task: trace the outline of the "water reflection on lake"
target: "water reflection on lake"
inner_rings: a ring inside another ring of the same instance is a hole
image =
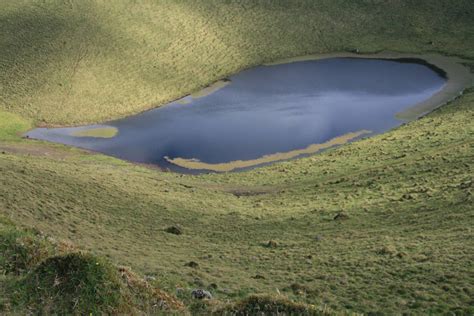
[[[313,151],[320,150],[373,133],[380,133],[403,123],[395,118],[396,114],[427,99],[442,89],[446,79],[441,72],[424,64],[398,60],[343,58],[326,59],[256,67],[230,77],[230,82],[220,84],[212,91],[174,102],[162,107],[133,116],[92,126],[69,128],[36,129],[28,133],[29,137],[42,139],[89,149],[136,162],[154,164],[180,172],[196,172],[213,170],[226,171],[257,165],[309,153],[300,151],[318,143]],[[103,130],[111,127],[119,133],[109,133],[111,137],[94,137],[92,129]]]

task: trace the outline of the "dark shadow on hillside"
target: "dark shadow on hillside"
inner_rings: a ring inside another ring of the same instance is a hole
[[[43,83],[34,78],[40,78],[44,71],[53,69],[59,62],[67,59],[72,64],[84,54],[88,47],[100,48],[99,33],[102,38],[106,37],[94,16],[94,8],[83,5],[66,9],[53,6],[44,7],[29,5],[25,5],[7,13],[0,14],[0,50],[2,57],[0,61],[0,70],[7,75],[1,76],[9,81],[2,84],[0,90],[4,96],[9,93],[8,88],[12,89],[12,93],[18,94],[19,91],[26,91],[30,94],[40,87]]]

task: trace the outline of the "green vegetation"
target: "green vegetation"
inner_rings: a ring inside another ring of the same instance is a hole
[[[276,306],[289,312],[304,309],[319,311],[393,313],[474,314],[473,174],[474,162],[474,88],[468,89],[456,100],[423,118],[390,132],[306,158],[281,163],[247,172],[192,176],[173,174],[56,144],[21,139],[17,134],[29,128],[31,121],[38,125],[73,124],[99,121],[134,113],[184,96],[245,67],[281,58],[316,53],[347,51],[373,52],[384,50],[418,53],[432,52],[463,57],[470,68],[474,70],[474,5],[468,0],[392,1],[326,1],[215,1],[30,1],[5,1],[0,7],[0,213],[17,226],[33,228],[38,233],[26,232],[2,220],[0,235],[0,313],[51,312],[61,313],[110,312],[153,313],[156,300],[165,300],[177,310],[181,303],[165,292],[175,294],[194,312],[218,311],[226,307],[243,314]],[[215,300],[201,306],[190,298],[192,288],[210,289]],[[115,266],[128,266],[150,280],[151,285],[126,270],[118,270]],[[244,299],[252,294],[278,295],[276,299]],[[172,226],[181,227],[179,236],[165,231]],[[55,275],[61,278],[60,288],[54,287]],[[71,241],[83,252],[66,247]],[[94,293],[95,305],[85,306]],[[54,236],[55,244],[44,236]]]
[[[32,268],[44,259],[48,257],[52,251],[50,245],[45,241],[35,237],[31,232],[20,231],[14,228],[14,224],[7,221],[2,221],[0,224],[0,248],[2,255],[0,258],[0,270],[6,274],[13,274],[17,275],[27,271]]]
[[[117,272],[110,266],[90,255],[69,254],[64,256],[51,257],[45,260],[22,280],[20,284],[23,288],[24,297],[20,298],[30,306],[36,306],[47,314],[72,313],[76,310],[81,311],[89,311],[94,313],[105,312],[113,312],[121,303],[121,283]]]
[[[177,300],[139,279],[135,275],[125,268],[117,269],[106,260],[101,258],[75,251],[70,245],[54,243],[43,236],[34,233],[30,231],[18,230],[12,224],[2,221],[0,225],[0,247],[3,255],[0,259],[0,270],[2,274],[0,285],[0,307],[3,312],[22,312],[26,305],[30,312],[42,314],[97,314],[138,313],[142,312],[149,313],[183,311],[184,306]]]
[[[32,127],[32,125],[27,120],[23,119],[17,115],[8,112],[0,111],[0,139],[4,141],[11,141],[18,140],[20,133]]]
[[[295,303],[284,298],[265,296],[251,296],[237,303],[216,311],[215,314],[240,315],[238,316],[251,315],[257,315],[261,314],[266,315],[311,315],[315,316],[326,315],[333,315],[333,312],[329,310],[322,310],[318,309],[314,306],[300,303]]]

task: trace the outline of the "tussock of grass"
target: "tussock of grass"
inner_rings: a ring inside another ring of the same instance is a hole
[[[27,271],[35,266],[44,259],[51,255],[53,251],[51,245],[43,239],[39,238],[30,232],[17,230],[11,225],[0,224],[0,273],[4,274],[8,274],[12,273],[18,275]]]
[[[27,230],[17,230],[9,223],[0,225],[0,267],[3,277],[0,281],[0,294],[4,295],[0,302],[0,313],[14,313],[27,310],[36,314],[74,314],[78,315],[89,314],[154,314],[175,311],[186,312],[185,307],[180,301],[163,291],[152,286],[129,270],[125,268],[118,269],[107,260],[85,253],[79,252],[72,247],[65,247],[63,243],[52,243],[44,238]]]
[[[313,316],[334,315],[336,314],[329,309],[319,308],[313,305],[298,303],[296,303],[284,297],[280,296],[254,295],[214,312],[217,315],[233,315],[237,316],[252,315],[299,315]]]
[[[110,314],[121,310],[124,304],[122,290],[122,285],[116,270],[102,259],[89,255],[77,253],[72,253],[62,256],[54,256],[43,261],[20,282],[20,287],[24,287],[24,297],[20,298],[26,306],[33,307],[37,313],[48,314],[77,314],[90,313],[95,314],[106,313]]]
[[[151,285],[127,268],[121,267],[119,272],[128,289],[134,295],[128,299],[132,301],[128,304],[135,307],[135,311],[147,314],[152,314],[163,313],[164,311],[171,312],[178,312],[182,314],[186,314],[186,308],[184,304],[175,297],[164,291]]]

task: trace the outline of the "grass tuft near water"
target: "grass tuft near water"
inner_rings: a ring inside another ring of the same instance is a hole
[[[83,137],[102,138],[111,138],[115,137],[118,133],[118,129],[114,127],[100,127],[98,128],[90,128],[82,130],[75,131],[72,135],[76,137]]]

